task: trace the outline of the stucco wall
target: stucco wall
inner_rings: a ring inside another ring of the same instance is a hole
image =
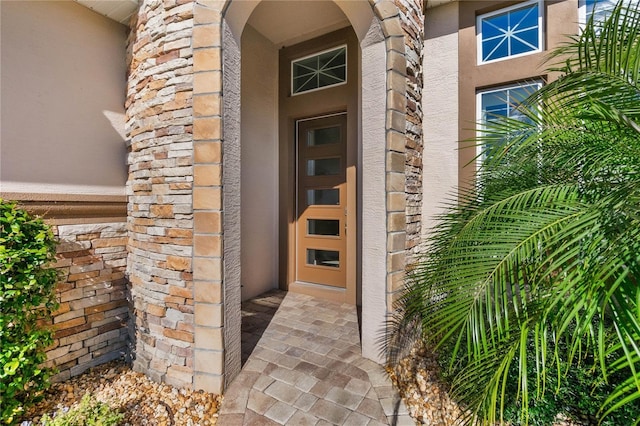
[[[3,192],[30,192],[123,194],[126,177],[126,150],[124,142],[124,105],[126,86],[125,45],[127,28],[73,2],[16,2],[1,3],[2,70],[1,83],[1,133],[2,153],[0,161],[0,179]]]
[[[423,177],[424,182],[422,211],[423,219],[423,235],[428,235],[430,230],[435,224],[435,216],[443,211],[442,206],[455,197],[455,192],[458,181],[458,15],[459,2],[455,2],[427,10],[425,14],[424,73],[423,105],[424,117],[424,136]]]
[[[242,35],[241,91],[244,95],[241,104],[241,138],[242,142],[241,159],[242,164],[241,175],[241,235],[242,257],[241,262],[242,300],[249,299],[278,286],[278,131],[277,127],[278,111],[278,52],[276,46],[247,24]]]

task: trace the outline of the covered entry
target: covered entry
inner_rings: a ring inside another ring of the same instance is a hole
[[[282,289],[352,304],[356,303],[358,259],[357,255],[358,219],[358,134],[359,50],[356,37],[351,26],[279,50],[279,117],[280,169],[287,169],[280,176],[280,209],[281,223],[287,226],[281,229],[279,282]],[[338,8],[333,3],[323,3],[324,7]],[[342,12],[335,10],[336,17]]]
[[[405,156],[405,147],[418,146],[422,4],[416,0],[325,0],[321,1],[197,0],[182,2],[140,2],[139,24],[132,28],[132,59],[129,87],[132,98],[128,109],[132,148],[130,168],[140,179],[129,184],[130,232],[130,280],[137,296],[136,325],[139,370],[163,380],[220,393],[241,369],[241,301],[276,287],[362,305],[362,354],[370,359],[381,360],[379,341],[403,275],[407,250],[407,187],[418,194],[418,173],[406,173],[405,165],[419,169],[419,153],[413,156],[415,167]],[[412,208],[411,236],[417,234],[416,209]]]
[[[404,165],[390,162],[389,148],[395,142],[396,149],[404,149],[404,55],[391,51],[404,45],[395,4],[384,1],[374,7],[369,1],[326,1],[230,1],[223,10],[222,41],[222,69],[223,257],[225,382],[233,378],[240,368],[240,302],[274,288],[279,288],[362,306],[362,348],[364,356],[381,361],[378,343],[388,313],[390,275],[405,268],[392,253],[399,250],[399,236],[404,236],[404,224],[395,224],[393,244],[389,245],[389,211],[396,208],[404,214],[404,203],[388,204],[389,195],[396,192],[395,201],[404,196]],[[344,59],[344,77],[337,64]]]

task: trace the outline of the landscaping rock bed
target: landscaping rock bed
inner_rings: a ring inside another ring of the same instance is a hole
[[[173,425],[215,425],[221,400],[220,396],[200,391],[192,391],[154,382],[142,374],[132,371],[130,367],[121,361],[115,361],[90,370],[86,373],[64,382],[53,384],[46,393],[44,399],[29,411],[22,421],[22,425],[38,425],[42,416],[46,414],[52,415],[56,412],[65,411],[81,400],[86,392],[124,414],[124,424],[133,426],[144,425],[168,426]]]
[[[395,370],[388,369],[389,375],[404,401],[411,415],[418,424],[445,426],[453,426],[461,423],[456,421],[461,413],[459,406],[449,396],[445,386],[437,377],[438,366],[434,356],[422,346],[417,344],[408,355],[401,360]]]
[[[417,343],[409,353],[399,363],[395,369],[387,368],[389,375],[408,408],[409,413],[418,424],[437,426],[457,426],[463,424],[459,419],[462,412],[458,404],[449,397],[446,385],[438,379],[439,368],[434,354],[427,350],[421,343]],[[552,426],[580,426],[565,416],[559,414]]]

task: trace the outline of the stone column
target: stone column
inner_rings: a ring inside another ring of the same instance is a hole
[[[143,372],[153,379],[181,387],[193,387],[194,353],[194,306],[192,261],[194,217],[193,162],[193,3],[173,0],[142,0],[131,27],[129,42],[129,70],[126,106],[126,130],[129,141],[128,216],[129,254],[127,263],[134,309],[136,334],[134,369]]]
[[[414,260],[420,248],[422,225],[421,213],[422,207],[423,182],[422,178],[423,172],[422,158],[423,154],[422,99],[423,75],[422,66],[423,62],[424,16],[422,8],[423,4],[422,0],[395,0],[398,7],[401,25],[404,33],[406,63],[406,120],[404,170],[406,178],[405,188],[406,198],[406,234],[407,264],[410,265]]]

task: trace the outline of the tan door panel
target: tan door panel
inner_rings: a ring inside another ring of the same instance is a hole
[[[296,134],[297,152],[297,222],[296,227],[297,243],[297,281],[346,288],[346,213],[347,209],[346,170],[346,113],[325,117],[298,121]]]

